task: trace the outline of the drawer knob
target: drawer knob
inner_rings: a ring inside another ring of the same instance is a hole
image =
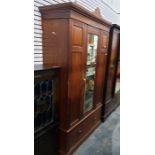
[[[109,54],[107,53],[106,51],[104,54],[105,56]]]
[[[93,118],[94,122],[97,118],[95,117]]]
[[[104,44],[104,48],[107,48],[106,44],[105,46]]]
[[[56,32],[52,32],[52,35],[56,35]]]
[[[78,134],[81,134],[82,132],[82,130],[80,128],[78,131]]]

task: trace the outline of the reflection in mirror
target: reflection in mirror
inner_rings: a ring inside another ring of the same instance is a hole
[[[84,106],[84,112],[86,112],[92,109],[93,107],[94,88],[95,79],[96,61],[97,51],[98,41],[98,37],[97,35],[89,34],[88,35],[88,39],[87,56],[86,73],[85,78],[86,76],[85,83],[85,89]]]
[[[115,92],[116,94],[120,89],[120,62],[118,62],[117,70],[116,79]]]

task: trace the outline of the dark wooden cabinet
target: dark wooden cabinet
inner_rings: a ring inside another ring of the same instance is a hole
[[[58,139],[59,134],[58,123],[59,125],[58,116],[58,85],[59,67],[54,67],[42,65],[36,65],[34,69],[34,120],[34,155],[49,155],[54,154],[54,155],[58,154],[59,138]]]
[[[108,60],[107,63],[106,76],[105,83],[106,83],[105,87],[103,103],[104,103],[102,110],[102,116],[103,120],[119,105],[119,101],[120,79],[120,57],[119,59],[120,51],[120,28],[118,25],[114,24],[111,28],[110,33],[109,50]]]
[[[103,90],[107,60],[108,51],[109,35],[111,24],[100,17],[98,17],[80,6],[74,3],[67,3],[61,4],[48,6],[44,7],[39,7],[42,15],[43,43],[43,60],[44,64],[48,64],[57,65],[61,67],[60,78],[60,91],[59,95],[60,101],[59,107],[60,137],[60,146],[59,153],[62,155],[71,155],[84,139],[99,125],[100,121],[101,111],[103,96]]]

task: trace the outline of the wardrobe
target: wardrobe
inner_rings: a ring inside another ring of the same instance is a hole
[[[65,4],[60,4],[42,7],[40,7],[40,11],[42,16],[43,42],[43,60],[44,64],[56,65],[61,67],[60,74],[59,108],[59,154],[62,155],[71,155],[75,150],[96,127],[100,124],[101,120],[101,115],[103,96],[103,90],[104,85],[108,52],[109,36],[110,31],[111,23],[103,19],[100,14],[99,9],[96,9],[93,13],[89,11],[75,3],[63,3]]]
[[[109,51],[107,64],[106,71],[106,75],[105,82],[106,84],[104,90],[104,94],[102,112],[102,120],[105,120],[110,113],[120,104],[120,29],[119,25],[113,24],[110,30],[109,45]]]

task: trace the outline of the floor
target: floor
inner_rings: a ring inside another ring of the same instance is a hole
[[[88,138],[76,151],[74,154],[75,155],[120,155],[120,107],[118,107],[106,120],[103,124],[102,122],[101,124]]]

